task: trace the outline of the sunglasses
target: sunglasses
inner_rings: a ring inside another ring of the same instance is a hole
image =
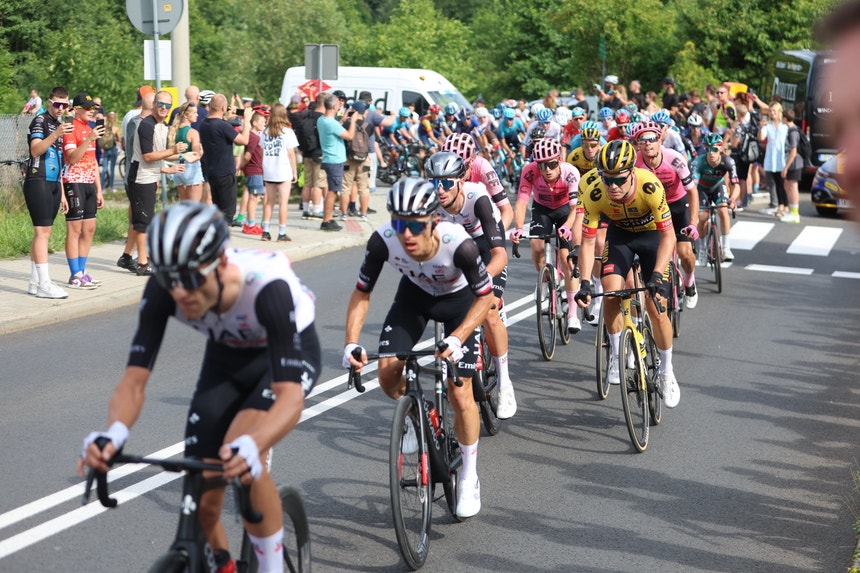
[[[659,137],[657,136],[642,136],[637,139],[637,142],[642,143],[651,143],[659,141]]]
[[[610,186],[614,185],[619,187],[625,183],[629,179],[629,174],[625,174],[624,176],[618,177],[610,177],[601,175],[601,179],[605,185]]]
[[[443,190],[447,191],[452,189],[455,185],[456,181],[452,179],[432,179],[433,184],[437,189],[441,186]]]
[[[722,148],[718,147],[708,147],[707,146],[706,151],[711,153],[720,152]]]
[[[158,284],[167,290],[170,291],[177,287],[180,287],[188,291],[193,291],[201,287],[205,282],[208,275],[217,267],[220,262],[220,256],[208,266],[196,271],[183,271],[179,272],[163,271],[156,271],[155,276]]]
[[[62,102],[50,101],[53,107],[60,110],[64,110],[69,108],[71,103],[67,102]]]
[[[172,103],[164,102],[155,102],[156,106],[161,108],[168,109],[172,107]]]
[[[539,162],[538,166],[540,170],[552,170],[558,167],[560,161],[556,160],[551,161]]]
[[[422,234],[430,223],[430,221],[424,221],[400,219],[392,219],[391,222],[393,229],[399,234],[403,234],[408,228],[412,235],[418,235]]]

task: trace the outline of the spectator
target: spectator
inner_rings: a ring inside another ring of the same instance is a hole
[[[96,211],[103,207],[104,202],[98,163],[96,157],[96,141],[106,132],[104,127],[91,128],[89,123],[95,113],[96,103],[88,94],[78,92],[72,103],[75,110],[72,133],[65,135],[63,144],[64,158],[67,165],[63,178],[65,195],[67,200],[65,253],[70,271],[69,288],[94,289],[101,285],[101,281],[92,278],[86,271],[86,264],[96,227]]]
[[[584,91],[580,88],[576,88],[573,92],[573,98],[574,100],[571,104],[572,107],[578,107],[584,110],[586,119],[587,119],[589,112],[589,107],[588,103],[585,98]]]
[[[21,111],[21,115],[35,115],[41,112],[42,106],[42,100],[38,94],[38,90],[34,89],[30,93],[30,98],[22,109]]]
[[[346,161],[346,150],[344,142],[352,139],[355,129],[355,123],[352,118],[347,118],[348,128],[344,128],[335,118],[342,105],[338,97],[332,94],[323,94],[324,115],[317,120],[317,129],[322,150],[322,168],[326,175],[328,190],[326,194],[324,205],[324,214],[320,229],[327,231],[338,231],[343,228],[333,218],[334,204],[338,194],[342,192],[344,165]]]
[[[641,83],[637,80],[632,80],[629,85],[629,94],[628,99],[636,104],[637,110],[641,111],[645,109],[646,105],[645,96],[641,91]]]
[[[755,141],[758,135],[759,119],[750,112],[748,106],[743,104],[739,104],[735,107],[737,114],[737,122],[730,138],[731,152],[732,157],[735,161],[740,188],[739,207],[740,212],[748,205],[752,192],[750,188],[749,176],[751,164],[745,152],[749,140]]]
[[[304,185],[302,189],[302,209],[304,218],[322,218],[324,209],[323,194],[327,186],[326,175],[321,166],[322,156],[322,151],[317,130],[317,121],[323,115],[319,110],[323,109],[323,102],[324,94],[320,94],[313,105],[288,117],[293,127],[302,154],[304,171]]]
[[[664,78],[662,84],[664,92],[662,98],[662,107],[668,110],[672,108],[673,106],[678,107],[679,103],[679,98],[676,92],[676,83],[674,77],[668,76]]]
[[[187,87],[185,91],[185,103],[191,103],[198,106],[197,113],[197,118],[191,125],[192,128],[199,131],[200,122],[205,119],[209,111],[203,107],[199,107],[201,97],[201,93],[198,87],[193,85]],[[173,126],[179,107],[172,109],[169,122]],[[207,99],[207,104],[210,102]]]
[[[693,89],[689,91],[689,95],[691,108],[691,113],[695,113],[701,116],[704,116],[706,107],[705,102],[702,101],[700,94],[698,90]]]
[[[762,124],[759,130],[759,140],[766,143],[765,155],[763,163],[764,170],[770,177],[774,185],[776,194],[776,209],[767,209],[763,211],[767,214],[771,214],[781,218],[787,213],[787,196],[782,173],[786,165],[786,143],[788,128],[782,120],[782,107],[780,103],[775,103],[769,107],[768,114],[770,121],[762,117]]]
[[[197,124],[192,126],[199,132],[202,123],[202,119],[208,116],[209,111],[212,98],[216,95],[214,91],[210,90],[202,90],[199,95],[198,106],[198,117]],[[212,204],[211,189],[207,177],[207,158],[203,155],[200,161],[203,174],[202,196],[202,202],[208,204]]]
[[[222,94],[217,94],[212,98],[208,116],[201,124],[199,133],[205,159],[204,174],[209,184],[213,203],[221,210],[227,221],[233,221],[235,216],[238,191],[235,164],[233,157],[233,145],[247,145],[249,138],[253,109],[249,107],[244,109],[243,116],[244,121],[241,133],[237,133],[233,126],[224,119],[228,111],[227,98]]]
[[[728,85],[724,83],[716,90],[717,99],[710,104],[710,112],[711,118],[709,129],[713,132],[723,135],[728,131],[732,129],[737,119],[737,115]]]
[[[785,152],[786,156],[785,163],[781,173],[784,183],[788,208],[789,212],[781,216],[781,221],[787,223],[800,223],[799,208],[799,182],[801,178],[804,166],[803,159],[798,153],[798,148],[800,137],[800,131],[795,125],[795,112],[791,109],[784,109],[783,114],[783,120],[787,128],[787,135]]]
[[[616,75],[607,75],[604,79],[604,88],[600,88],[600,86],[595,85],[595,86],[601,106],[608,106],[614,109],[618,109],[622,104],[615,108],[611,102],[616,99],[616,87],[620,81]]]
[[[266,126],[266,115],[257,110],[252,117],[251,122],[252,127],[249,136],[249,142],[244,148],[241,169],[245,177],[245,188],[243,195],[242,207],[246,216],[243,223],[242,230],[243,234],[262,236],[263,230],[261,226],[256,223],[256,216],[258,199],[264,195],[265,189],[263,177],[263,149],[261,143],[261,139]]]
[[[370,139],[369,143],[371,151],[371,157],[369,179],[369,185],[371,192],[375,191],[376,185],[376,174],[379,166],[386,167],[382,153],[377,141],[377,134],[381,128],[390,125],[395,121],[395,117],[391,115],[385,115],[372,106],[372,94],[368,91],[362,91],[359,95],[359,100],[364,102],[368,108],[364,118],[365,123],[373,127],[370,133]],[[360,213],[363,215],[370,214],[377,212],[368,206],[366,211],[361,209]]]
[[[202,148],[199,133],[193,126],[197,121],[198,115],[198,106],[192,101],[188,101],[176,109],[168,133],[168,146],[171,147],[179,142],[186,144],[188,148],[200,157],[202,156]],[[186,200],[201,201],[203,177],[201,163],[197,162],[186,164],[184,172],[174,174],[174,180],[180,200]]]
[[[104,135],[99,139],[98,146],[102,153],[102,173],[101,177],[102,189],[112,193],[116,191],[114,183],[116,164],[121,137],[119,129],[116,125],[116,113],[112,111],[107,114],[104,127]]]
[[[277,200],[279,211],[279,225],[277,241],[284,242],[292,240],[286,233],[289,199],[292,186],[298,179],[296,152],[298,142],[292,129],[284,106],[277,102],[272,108],[268,124],[262,136],[263,157],[262,162],[263,179],[265,183],[265,201],[263,211],[262,241],[271,241],[270,223],[274,206]]]
[[[661,109],[656,102],[658,97],[655,91],[648,91],[645,95],[646,106],[644,111],[650,116]]]
[[[343,187],[344,191],[343,195],[349,195],[352,200],[352,206],[350,210],[350,215],[358,215],[362,221],[367,220],[367,211],[369,203],[371,162],[376,153],[369,152],[364,160],[355,160],[348,157],[344,167]],[[364,130],[370,143],[375,127],[367,120],[368,112],[367,103],[361,100],[357,100],[352,105],[352,121],[355,126],[355,131]],[[352,212],[355,207],[351,192],[355,189],[359,205],[357,214]],[[374,149],[369,144],[369,150]]]
[[[137,268],[137,260],[132,257],[137,246],[136,235],[133,228],[132,219],[132,194],[130,189],[128,176],[133,157],[134,141],[140,121],[151,114],[154,104],[155,92],[148,86],[143,86],[137,93],[145,92],[140,96],[137,107],[127,113],[124,119],[129,118],[123,129],[124,136],[123,143],[126,153],[125,159],[126,165],[126,174],[125,188],[129,203],[128,218],[129,224],[125,248],[123,253],[117,261],[117,266],[135,272]]]
[[[48,246],[54,221],[61,206],[63,214],[68,211],[68,204],[62,190],[61,175],[63,168],[63,134],[72,134],[73,128],[72,123],[61,123],[61,116],[69,107],[68,93],[65,87],[57,86],[50,93],[46,111],[35,116],[29,127],[28,140],[30,157],[23,187],[24,197],[33,225],[33,237],[30,250],[31,276],[28,286],[28,293],[39,298],[63,299],[68,297],[68,293],[51,281],[48,266]]]

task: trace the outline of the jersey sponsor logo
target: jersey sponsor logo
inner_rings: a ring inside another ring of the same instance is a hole
[[[454,236],[446,233],[442,237],[442,243],[447,244],[454,240]]]
[[[614,268],[614,264],[610,263],[604,263],[603,266],[603,270],[602,275],[605,276],[609,275],[614,273],[615,269]]]
[[[383,235],[385,238],[389,238],[393,236],[394,234],[394,230],[389,228],[384,231]]]
[[[647,182],[643,184],[642,188],[643,192],[649,195],[653,194],[657,189],[657,186],[652,182]]]
[[[601,199],[602,195],[602,191],[600,187],[599,186],[595,186],[591,191],[589,196],[592,201],[597,202]]]
[[[654,221],[654,215],[650,212],[648,215],[633,219],[624,219],[612,221],[615,225],[623,229],[633,229],[645,227]]]
[[[466,199],[473,199],[476,195],[476,193],[474,192],[469,192],[466,197],[468,198]]]

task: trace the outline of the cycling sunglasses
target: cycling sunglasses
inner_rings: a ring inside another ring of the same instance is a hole
[[[643,135],[637,139],[637,142],[642,143],[651,143],[659,141],[660,138],[658,136],[654,135],[646,136],[648,135]]]
[[[55,109],[64,110],[70,107],[70,103],[68,102],[59,102],[51,100],[49,100],[52,105]]]
[[[553,161],[538,162],[538,166],[540,170],[552,170],[558,167],[560,161],[556,160],[551,160]]]
[[[610,186],[614,185],[619,187],[627,181],[629,177],[629,172],[624,175],[619,177],[612,177],[601,175],[601,179],[605,185]]]
[[[196,271],[156,271],[155,276],[158,284],[167,290],[170,291],[177,287],[180,287],[188,291],[194,291],[201,287],[204,283],[208,275],[217,267],[220,262],[220,256],[209,265]]]
[[[399,234],[403,234],[408,228],[412,235],[417,235],[422,234],[430,223],[430,221],[424,221],[400,219],[392,219],[391,224],[394,230]]]
[[[720,152],[722,148],[713,146],[711,147],[707,147],[706,150],[708,152]]]
[[[437,189],[441,186],[443,190],[448,191],[452,189],[455,185],[456,181],[452,179],[431,179],[431,181]]]

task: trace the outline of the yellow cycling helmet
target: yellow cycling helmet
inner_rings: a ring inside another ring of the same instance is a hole
[[[600,172],[612,174],[624,172],[633,168],[636,160],[636,152],[633,145],[626,140],[614,140],[603,146],[594,160],[594,165]]]

